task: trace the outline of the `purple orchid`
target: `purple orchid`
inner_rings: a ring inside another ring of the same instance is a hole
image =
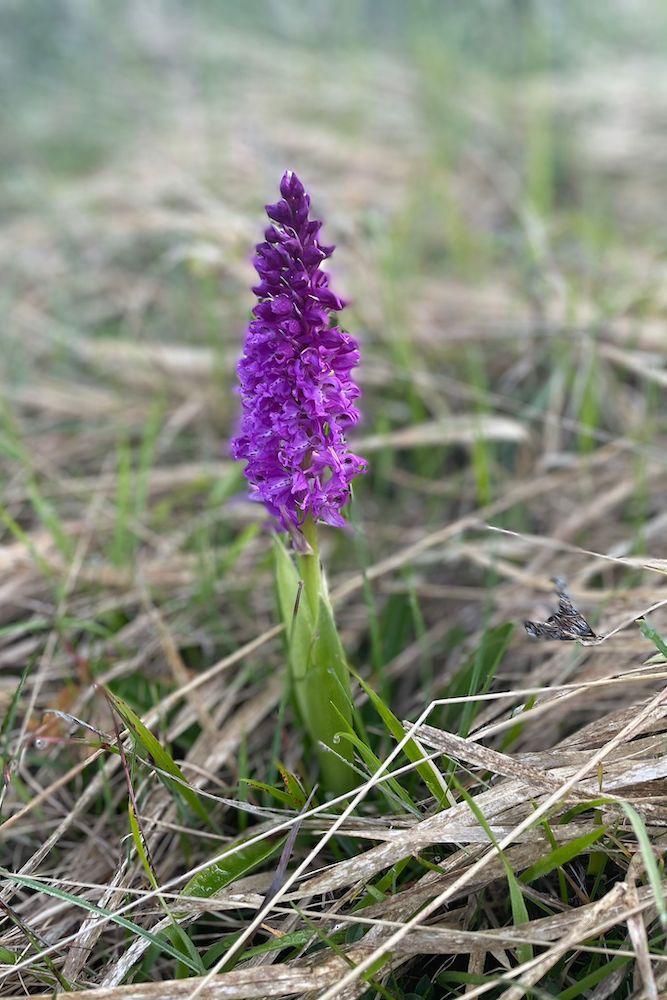
[[[280,182],[281,201],[265,207],[271,222],[265,232],[265,241],[258,244],[253,262],[260,281],[251,289],[259,299],[247,330],[243,355],[237,367],[243,408],[240,429],[231,445],[233,457],[247,461],[244,473],[251,486],[251,497],[262,502],[285,530],[297,529],[308,516],[338,527],[345,524],[341,511],[349,499],[351,479],[366,469],[366,461],[348,450],[344,436],[348,427],[357,423],[360,414],[354,403],[361,393],[350,373],[361,360],[356,340],[335,324],[335,315],[345,304],[329,287],[329,275],[320,269],[321,263],[333,253],[334,247],[322,245],[317,239],[322,223],[308,218],[310,199],[297,175],[288,170]]]

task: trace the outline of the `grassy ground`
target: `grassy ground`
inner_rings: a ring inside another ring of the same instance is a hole
[[[664,208],[667,8],[663,3],[311,3],[85,3],[75,0],[6,1],[0,9],[0,76],[4,97],[1,173],[0,636],[1,797],[0,996],[121,998],[380,997],[654,997],[667,995],[663,853],[665,841],[665,608],[646,610],[667,600],[666,325]],[[363,681],[355,685],[360,793],[352,809],[305,797],[314,782],[313,757],[293,721],[273,592],[269,535],[226,450],[238,414],[233,372],[251,302],[251,252],[285,167],[300,173],[338,248],[331,269],[352,304],[343,316],[363,348],[364,421],[354,442],[372,469],[357,485],[351,533],[326,533],[323,554],[348,655]],[[530,640],[520,623],[553,613],[553,576],[566,577],[574,600],[605,640],[598,645]]]

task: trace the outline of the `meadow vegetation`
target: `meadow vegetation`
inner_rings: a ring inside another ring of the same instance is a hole
[[[667,336],[665,170],[667,5],[657,0],[632,3],[349,0],[310,3],[7,1],[0,8],[0,82],[3,93],[0,259],[0,996],[102,1000],[297,997],[437,1000],[442,997],[657,997],[667,995],[665,876],[667,665]],[[241,468],[228,454],[239,416],[234,372],[251,306],[252,254],[284,168],[299,172],[337,250],[331,266],[348,306],[341,320],[361,343],[362,422],[350,442],[371,468],[356,484],[348,531],[322,529],[321,545],[337,620],[353,673],[352,742],[359,790],[330,802],[317,787],[317,757],[294,716],[273,576],[270,530],[262,506],[248,502]],[[531,640],[521,622],[544,621],[557,607],[552,577],[561,577],[601,642]]]

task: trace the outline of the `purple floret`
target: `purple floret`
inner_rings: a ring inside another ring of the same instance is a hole
[[[349,499],[351,479],[367,469],[365,460],[347,450],[345,430],[358,421],[359,412],[354,403],[361,393],[350,374],[361,358],[356,340],[335,324],[335,315],[345,304],[329,287],[329,275],[319,267],[332,254],[335,247],[321,244],[317,238],[323,223],[308,218],[310,199],[297,176],[288,170],[280,182],[281,201],[265,207],[271,222],[265,232],[265,241],[258,244],[253,262],[260,280],[252,289],[259,300],[247,330],[243,355],[237,367],[243,408],[240,431],[230,444],[234,458],[247,460],[244,473],[251,486],[251,497],[264,503],[286,531],[301,525],[307,516],[337,526],[346,524],[340,512]]]

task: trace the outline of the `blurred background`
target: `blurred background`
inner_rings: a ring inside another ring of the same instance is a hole
[[[246,503],[241,473],[228,460],[227,443],[237,420],[234,369],[252,303],[250,259],[285,167],[300,174],[337,250],[331,263],[335,287],[351,301],[343,322],[361,341],[364,422],[355,433],[355,449],[370,458],[371,473],[358,482],[354,532],[328,539],[330,566],[346,575],[427,538],[396,575],[375,585],[379,628],[368,639],[368,611],[357,595],[345,621],[378,668],[416,636],[428,636],[414,655],[428,659],[476,630],[483,609],[504,621],[548,612],[551,574],[567,575],[577,593],[607,601],[626,577],[638,602],[643,593],[642,557],[664,558],[665,318],[667,115],[667,5],[659,0],[414,2],[375,0],[297,2],[5,0],[0,8],[2,351],[0,355],[3,614],[9,621],[54,608],[61,593],[38,566],[45,559],[62,587],[77,544],[83,551],[71,597],[80,620],[103,622],[115,637],[134,619],[136,566],[194,665],[235,646],[273,615],[262,511]],[[638,560],[637,566],[593,561],[576,547]],[[3,663],[16,664],[36,638],[24,639],[18,654],[13,633]],[[473,517],[439,545],[427,535]],[[522,537],[492,535],[482,527],[488,519]]]

